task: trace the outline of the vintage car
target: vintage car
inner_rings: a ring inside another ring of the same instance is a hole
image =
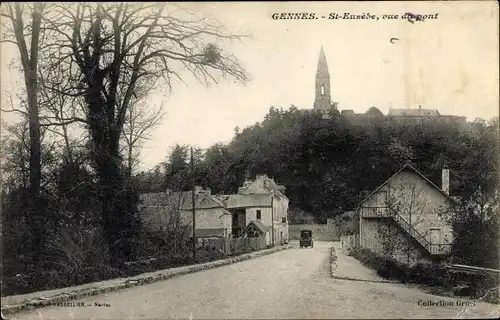
[[[312,231],[310,230],[301,230],[300,240],[299,242],[300,244],[300,248],[305,247],[313,247],[313,242]]]

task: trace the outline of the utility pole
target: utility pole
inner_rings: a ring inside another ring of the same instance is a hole
[[[272,244],[273,248],[275,244],[274,233],[274,207],[273,205],[274,195],[271,191],[271,209],[272,227]]]
[[[193,149],[191,146],[190,152],[191,150],[190,164],[191,168],[191,172],[192,194],[192,225],[193,229],[192,232],[193,234],[192,241],[193,259],[196,259],[196,224],[195,217],[196,219],[195,198],[195,185],[194,164]]]

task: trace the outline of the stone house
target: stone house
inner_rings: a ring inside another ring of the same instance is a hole
[[[357,209],[359,220],[359,246],[381,254],[388,254],[403,262],[410,263],[425,260],[430,261],[443,260],[450,251],[453,239],[451,225],[440,215],[449,209],[454,200],[449,195],[449,169],[445,167],[442,171],[442,188],[438,187],[412,166],[407,164],[386,181],[367,196],[359,205]]]
[[[239,237],[251,229],[247,228],[251,221],[255,222],[252,228],[257,228],[259,232],[266,236],[266,241],[267,245],[278,244],[288,239],[288,208],[289,200],[284,194],[285,187],[281,185],[276,184],[274,180],[268,177],[264,174],[257,174],[255,180],[246,180],[241,188],[239,188],[237,194],[221,196],[224,200],[227,210],[231,212],[232,216],[232,229],[233,237]]]
[[[168,190],[165,192],[141,194],[139,210],[143,225],[150,230],[170,230],[183,228],[189,238],[192,236],[192,191],[182,192],[172,192]],[[225,208],[224,202],[216,196],[211,194],[210,189],[204,189],[198,186],[195,189],[195,198],[196,234],[197,238],[229,237],[232,232],[232,224],[231,215]]]

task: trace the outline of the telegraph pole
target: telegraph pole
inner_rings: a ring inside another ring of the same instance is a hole
[[[271,191],[271,209],[272,227],[272,244],[273,248],[275,244],[274,233],[274,207],[273,205],[274,195]]]
[[[193,232],[192,243],[193,257],[195,260],[196,256],[196,223],[195,219],[196,215],[195,202],[195,184],[194,165],[193,150],[192,146],[190,150],[191,151],[190,164],[191,168],[191,172],[192,194],[192,228],[193,226],[192,234]]]

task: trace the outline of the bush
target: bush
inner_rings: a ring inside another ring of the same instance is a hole
[[[54,243],[57,250],[53,250],[57,255],[53,254],[54,261],[58,263],[47,265],[52,269],[38,270],[33,273],[26,273],[8,277],[4,276],[1,284],[2,296],[22,294],[45,290],[49,290],[122,277],[129,277],[144,273],[219,260],[225,257],[224,253],[215,245],[208,245],[198,249],[196,253],[196,259],[193,259],[192,252],[188,247],[178,248],[176,253],[160,245],[155,248],[147,255],[143,255],[145,259],[132,262],[120,260],[114,268],[107,264],[93,252],[99,252],[99,241],[75,244],[74,240],[65,242],[73,244],[69,249],[58,243]],[[245,249],[242,253],[254,251],[250,248]],[[144,246],[153,237],[142,243]],[[65,234],[65,240],[70,238]],[[156,258],[147,258],[152,256]]]
[[[446,271],[442,265],[430,263],[420,262],[409,268],[409,272],[408,277],[411,282],[415,282],[433,286],[445,286]]]
[[[404,274],[404,270],[401,270],[400,267],[397,262],[390,258],[383,258],[381,259],[380,259],[377,266],[376,267],[377,274],[385,278],[405,280]]]
[[[2,287],[1,285],[2,296],[6,296],[15,294],[28,292],[32,286],[32,276],[25,274],[20,274],[15,276],[9,277],[3,277],[2,280]]]
[[[75,269],[69,269],[61,271],[53,270],[40,271],[33,274],[22,274],[12,277],[6,277],[2,279],[2,296],[6,296],[20,294],[24,294],[39,291],[51,290],[70,286],[74,286],[97,281],[102,281],[122,277],[123,273],[119,270],[108,265],[104,265],[86,266]]]
[[[499,290],[500,277],[498,274],[484,273],[480,273],[475,277],[474,288],[476,298],[480,298],[485,301],[493,303],[500,303]]]
[[[391,257],[387,257],[379,255],[367,249],[353,251],[353,257],[360,261],[365,265],[373,269],[382,277],[389,279],[395,279],[405,283],[413,283],[424,284],[434,286],[445,286],[446,271],[442,265],[423,262],[418,263],[412,266],[402,263]]]

